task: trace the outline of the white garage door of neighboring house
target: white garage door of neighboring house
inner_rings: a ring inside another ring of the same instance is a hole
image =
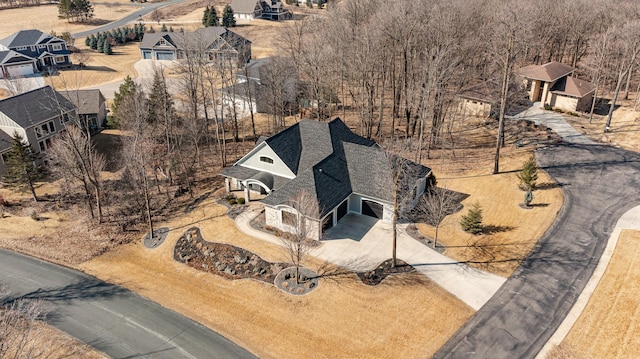
[[[156,54],[157,60],[174,60],[173,53],[169,52],[157,52]]]
[[[7,68],[8,75],[11,77],[20,77],[33,74],[33,67],[30,63],[25,65],[16,65],[8,67]]]

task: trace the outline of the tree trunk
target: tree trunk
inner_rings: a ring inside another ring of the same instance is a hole
[[[625,74],[624,70],[621,70],[620,74],[619,74],[614,93],[614,96],[611,104],[609,108],[608,115],[604,131],[606,133],[610,131],[610,127],[612,119],[612,115],[618,98],[621,87]]]
[[[499,173],[499,168],[500,150],[504,143],[504,117],[506,109],[506,105],[508,94],[508,86],[511,64],[511,60],[514,38],[510,37],[504,63],[504,68],[502,80],[501,99],[499,118],[499,122],[495,156],[493,174]]]

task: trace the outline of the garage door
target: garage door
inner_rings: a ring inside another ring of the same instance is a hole
[[[378,203],[366,200],[362,200],[362,214],[380,219],[384,218],[383,217],[383,205]]]
[[[151,59],[151,52],[149,51],[143,51],[143,59]]]
[[[8,75],[11,77],[22,77],[24,76],[33,74],[33,67],[30,63],[25,65],[16,65],[8,67],[7,68]]]
[[[346,200],[338,207],[337,212],[337,219],[338,221],[344,217],[347,213],[348,200],[347,202]]]
[[[169,52],[158,52],[157,54],[156,52],[157,60],[173,60],[173,53]]]

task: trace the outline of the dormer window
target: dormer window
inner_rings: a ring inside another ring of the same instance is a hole
[[[260,161],[265,163],[272,164],[274,163],[273,159],[265,156],[261,156],[260,159]]]
[[[160,39],[159,44],[161,46],[165,46],[166,44],[166,40],[164,39]]]

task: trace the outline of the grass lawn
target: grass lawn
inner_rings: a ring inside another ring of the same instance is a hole
[[[640,352],[640,325],[640,299],[637,295],[640,291],[640,259],[637,254],[640,250],[640,231],[623,230],[621,234],[610,262],[599,284],[595,290],[586,307],[560,346],[559,351],[571,353],[570,357],[581,358],[636,358]]]
[[[63,19],[58,19],[58,10],[57,5],[45,5],[13,9],[4,9],[0,10],[0,39],[21,30],[36,29],[48,33],[53,30],[58,33],[65,32],[75,33],[87,30],[121,18],[138,9],[137,7],[123,5],[129,4],[129,0],[111,0],[107,3],[94,4],[94,18],[91,22],[82,24],[70,23]]]
[[[397,278],[390,277],[377,287],[363,285],[354,275],[337,278],[322,278],[318,288],[307,295],[298,297],[286,294],[267,284],[251,280],[231,281],[195,270],[172,259],[173,246],[178,237],[193,225],[199,226],[205,239],[240,246],[256,253],[268,261],[285,261],[287,256],[282,248],[247,236],[237,230],[233,221],[225,216],[226,208],[208,199],[189,214],[180,215],[163,225],[172,228],[166,242],[154,250],[145,249],[139,242],[126,245],[81,265],[81,269],[100,278],[123,285],[151,299],[207,325],[261,357],[270,358],[325,358],[329,357],[362,358],[429,357],[474,313],[471,309],[439,287],[418,274]],[[324,264],[314,260],[305,264],[315,271]]]

